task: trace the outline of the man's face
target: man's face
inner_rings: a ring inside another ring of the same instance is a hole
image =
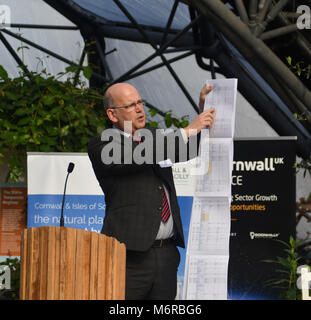
[[[131,133],[134,133],[135,131],[144,127],[146,118],[145,116],[145,112],[143,107],[142,100],[137,90],[133,87],[129,85],[125,85],[117,91],[113,92],[113,97],[114,105],[112,109],[109,109],[108,114],[109,118],[114,122],[115,126],[124,131],[125,127],[124,121],[132,121],[132,128]]]

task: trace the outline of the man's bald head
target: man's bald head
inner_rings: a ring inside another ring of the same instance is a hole
[[[136,88],[128,83],[116,83],[109,87],[106,92],[104,102],[107,114],[109,118],[114,124],[118,129],[124,130],[124,121],[132,121],[132,134],[138,129],[145,127],[145,114],[141,98]]]
[[[117,103],[121,100],[122,101],[125,96],[134,93],[138,94],[138,92],[136,88],[130,84],[126,83],[116,83],[109,87],[106,92],[104,97],[105,101],[104,100],[105,108],[107,109],[111,107],[114,107],[120,105]]]

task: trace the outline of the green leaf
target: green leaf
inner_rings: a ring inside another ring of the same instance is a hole
[[[22,96],[19,94],[17,94],[11,91],[6,91],[5,93],[8,99],[13,100],[13,101],[17,100]]]
[[[262,262],[271,263],[279,263],[277,260],[267,259],[261,261],[264,261]]]
[[[19,50],[27,49],[31,49],[27,46],[21,46],[17,48],[17,52],[21,51]]]
[[[283,283],[287,283],[285,284],[289,283],[289,280],[285,279],[273,279],[271,280],[266,282],[268,286],[269,285],[278,285]]]
[[[296,245],[296,243],[293,237],[291,235],[290,238],[289,242],[292,248],[293,246],[293,249]]]
[[[167,128],[170,128],[171,127],[173,123],[171,113],[169,110],[168,114],[167,112],[164,118],[164,121]]]
[[[0,65],[0,78],[5,79],[3,80],[7,80],[9,79],[7,71],[6,71],[2,65]]]
[[[91,77],[93,72],[91,68],[92,67],[86,66],[88,67],[84,67],[83,70],[83,75],[89,80]]]
[[[18,121],[17,125],[19,126],[23,126],[31,122],[32,118],[31,120],[31,117],[26,117],[22,118],[22,119]]]
[[[289,248],[291,248],[291,246],[287,243],[284,241],[278,239],[274,240],[280,243]]]
[[[65,71],[66,69],[66,72],[76,72],[78,68],[78,67],[74,65],[69,65],[71,66],[66,67]]]
[[[63,136],[61,137],[66,136],[69,134],[69,125],[65,125],[67,126],[62,127],[60,131],[60,136]]]
[[[29,109],[25,108],[21,107],[23,108],[18,108],[14,113],[15,116],[23,116],[27,114],[29,114]]]
[[[153,117],[158,114],[158,111],[157,110],[152,108],[152,109],[149,110],[150,116]]]
[[[47,95],[49,96],[43,96],[41,100],[43,104],[48,106],[52,105],[55,101],[55,97],[51,95]]]
[[[53,82],[53,85],[49,85],[47,88],[47,90],[55,96],[57,96],[63,93],[62,92],[58,87],[56,83],[55,85]]]
[[[181,127],[184,128],[188,126],[189,125],[189,121],[187,120],[183,120],[181,124]]]
[[[285,273],[285,274],[289,275],[292,273],[289,271],[280,269],[276,269],[275,272],[281,273]]]
[[[78,114],[78,113],[72,105],[69,105],[65,108],[67,109],[65,110],[69,112],[71,116],[77,116]]]
[[[278,262],[282,265],[286,267],[290,267],[291,265],[290,261],[289,259],[285,259],[281,257],[277,257]]]
[[[44,122],[42,118],[38,118],[40,119],[37,119],[36,124],[38,127],[44,123],[42,122]]]
[[[151,121],[147,123],[149,124],[148,125],[155,128],[158,128],[158,123],[155,121]]]
[[[304,244],[309,241],[311,240],[309,239],[304,239],[302,240],[301,240],[296,243],[296,247],[298,247]],[[308,198],[308,201],[310,201],[311,199]],[[310,193],[309,198],[311,194],[311,193]]]
[[[180,121],[176,118],[172,118],[173,125],[177,128],[181,127],[180,126]]]
[[[297,293],[295,288],[290,288],[287,293],[287,299],[292,300],[296,300],[297,296]]]

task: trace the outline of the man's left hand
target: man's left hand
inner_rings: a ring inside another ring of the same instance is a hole
[[[200,93],[200,97],[199,106],[202,111],[204,108],[205,100],[208,93],[212,91],[214,86],[212,85],[208,86],[205,84]]]

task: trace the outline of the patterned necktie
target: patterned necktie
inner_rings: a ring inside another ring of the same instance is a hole
[[[168,220],[169,217],[171,212],[169,206],[168,200],[164,188],[162,190],[163,201],[162,204],[162,213],[161,218],[164,223]]]

